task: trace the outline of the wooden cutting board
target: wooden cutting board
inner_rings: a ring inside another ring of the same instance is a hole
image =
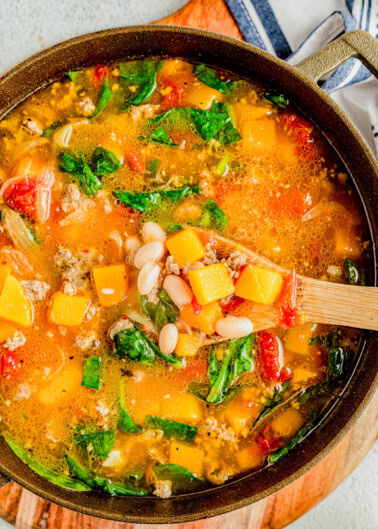
[[[377,393],[363,414],[353,428],[328,456],[303,476],[280,491],[257,503],[234,512],[206,520],[190,523],[170,525],[139,525],[111,522],[79,514],[63,508],[44,500],[13,483],[7,485],[0,490],[0,516],[20,529],[162,529],[281,529],[301,516],[332,492],[359,464],[369,451],[377,438],[378,400]],[[158,23],[181,25],[211,30],[237,38],[243,38],[238,28],[223,0],[191,0],[178,12],[160,21]]]

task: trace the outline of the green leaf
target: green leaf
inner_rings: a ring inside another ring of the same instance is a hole
[[[220,161],[215,171],[216,175],[218,176],[222,176],[226,171],[229,164],[228,156],[226,155],[224,155]]]
[[[150,161],[149,161],[147,165],[147,169],[150,174],[154,177],[156,176],[158,169],[159,161],[158,159],[154,159]]]
[[[32,470],[42,477],[46,479],[50,482],[61,487],[69,490],[82,491],[90,490],[90,487],[81,482],[59,473],[49,468],[35,460],[29,453],[27,450],[19,446],[8,438],[9,437],[4,436],[6,442],[13,452]]]
[[[280,109],[286,108],[288,106],[289,102],[289,101],[285,96],[274,91],[270,91],[272,92],[266,92],[263,94],[263,98],[268,101],[276,107]]]
[[[167,355],[161,352],[159,348],[148,338],[142,330],[137,327],[134,322],[134,329],[126,329],[115,334],[114,338],[115,346],[115,352],[114,356],[123,357],[127,357],[134,361],[147,365],[152,365],[155,361],[156,356],[161,358],[172,364],[176,367],[183,367],[182,359],[175,355]]]
[[[164,64],[164,61],[151,61],[145,60],[143,61],[136,61],[120,64],[120,77],[125,80],[128,86],[137,86],[137,91],[130,98],[122,110],[124,111],[128,111],[132,105],[136,106],[146,102],[154,92],[157,86],[156,79],[156,73],[160,71]]]
[[[70,454],[66,454],[65,457],[70,473],[91,488],[103,491],[109,494],[114,495],[118,494],[121,495],[144,496],[148,495],[148,491],[140,487],[137,487],[131,484],[114,483],[110,479],[97,476],[80,461],[77,458]]]
[[[283,457],[302,440],[313,426],[316,418],[316,413],[314,413],[307,423],[303,426],[288,444],[278,449],[272,454],[268,458],[269,463],[275,463]]]
[[[99,458],[106,459],[110,451],[114,448],[115,440],[115,430],[100,430],[98,431],[75,435],[73,436],[73,440],[80,445],[85,445],[83,446],[88,447],[88,445],[92,445],[93,449],[90,453],[94,456]]]
[[[109,102],[112,98],[113,94],[111,90],[107,85],[108,84],[104,84],[102,90],[100,97],[97,104],[97,107],[94,113],[91,117],[91,119],[98,117],[98,116]]]
[[[51,138],[56,128],[60,126],[63,123],[60,121],[56,121],[52,123],[51,123],[49,127],[45,129],[44,130],[42,134],[43,137]]]
[[[175,232],[183,230],[183,225],[179,224],[168,224],[166,227],[166,232],[170,234]]]
[[[158,480],[167,480],[171,481],[173,492],[181,489],[189,489],[195,487],[197,487],[203,483],[203,480],[200,479],[188,469],[179,465],[172,464],[168,463],[168,464],[155,465],[153,468],[153,472]]]
[[[66,74],[70,79],[72,82],[76,84],[80,77],[83,72],[80,70],[76,71],[71,71],[66,73]]]
[[[114,172],[119,169],[121,165],[120,161],[114,153],[102,147],[97,147],[93,153],[93,161],[94,171],[96,175],[102,176],[110,174]]]
[[[341,347],[335,347],[328,350],[328,363],[327,370],[329,378],[340,379],[345,376],[347,369],[346,355],[344,349]]]
[[[176,202],[183,198],[187,198],[194,194],[199,194],[201,189],[197,186],[185,186],[177,189],[159,190],[154,192],[142,193],[135,193],[124,191],[113,191],[114,195],[127,207],[131,207],[139,211],[145,212],[149,212],[162,207],[164,202]]]
[[[212,372],[212,381],[207,399],[207,402],[217,404],[222,402],[230,389],[230,387],[243,373],[254,369],[255,347],[254,337],[253,333],[246,337],[228,341],[228,349],[216,378]]]
[[[217,353],[216,348],[213,348],[210,354],[209,361],[209,370],[208,368],[210,384],[213,385],[215,382],[218,374],[219,368],[217,358]]]
[[[59,156],[59,169],[63,172],[70,173],[81,188],[88,196],[94,195],[97,190],[101,189],[103,185],[96,175],[94,175],[87,163],[82,160],[78,160],[74,158],[66,152],[61,152]]]
[[[166,437],[172,438],[189,444],[193,443],[198,432],[198,428],[190,425],[172,420],[162,418],[150,415],[145,416],[145,423],[147,428],[153,430],[158,430],[162,431]]]
[[[202,205],[204,212],[199,222],[200,226],[206,229],[216,229],[221,232],[224,232],[227,228],[229,223],[227,215],[224,212],[217,204],[214,199],[210,199]]]
[[[178,144],[174,143],[169,137],[165,130],[161,127],[158,128],[152,132],[149,137],[145,137],[141,136],[138,137],[139,140],[165,145],[172,147],[178,147]]]
[[[160,289],[157,294],[159,301],[155,304],[149,302],[147,296],[141,296],[139,292],[137,294],[139,302],[144,313],[151,318],[159,332],[167,323],[176,323],[176,310],[178,310],[166,291],[164,289]]]
[[[365,286],[365,271],[359,268],[355,262],[349,258],[345,258],[343,267],[345,275],[350,285],[356,285]]]
[[[126,409],[126,401],[124,391],[124,383],[121,378],[120,385],[120,397],[119,408],[118,429],[126,433],[137,434],[143,432],[143,427],[135,423]]]
[[[214,69],[207,66],[203,64],[198,64],[195,68],[193,73],[199,80],[208,86],[215,89],[224,94],[228,95],[230,91],[230,88],[233,83],[230,81],[224,81],[219,78]]]
[[[288,381],[278,387],[275,392],[272,398],[268,399],[261,410],[259,415],[254,422],[254,425],[263,419],[273,410],[279,405],[284,402],[284,395],[286,391],[290,385],[290,381]]]
[[[231,115],[232,111],[232,107],[226,103],[214,101],[211,108],[211,112],[218,112],[222,115],[228,116],[224,125],[213,138],[217,139],[223,146],[240,141],[242,138],[234,125],[232,121]]]
[[[84,364],[84,369],[83,374],[82,381],[81,385],[85,387],[92,388],[96,390],[100,389],[100,357],[92,357],[85,359]]]

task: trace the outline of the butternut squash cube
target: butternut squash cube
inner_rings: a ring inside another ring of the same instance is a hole
[[[248,426],[252,419],[256,419],[262,407],[261,396],[261,391],[256,387],[252,387],[250,388],[243,388],[239,393],[225,408],[224,417],[228,426],[232,427],[238,435],[242,431],[245,426]]]
[[[215,324],[218,319],[223,317],[223,313],[218,303],[215,301],[203,306],[199,314],[194,314],[194,311],[192,305],[188,305],[184,307],[181,311],[181,316],[186,323],[192,327],[198,329],[202,332],[208,335],[214,334],[215,330]]]
[[[87,297],[81,296],[70,296],[62,293],[58,293],[53,296],[52,304],[49,316],[50,317],[50,321],[56,324],[66,326],[77,326],[82,324],[84,317],[90,301]]]
[[[268,304],[273,304],[281,290],[283,283],[283,279],[280,273],[269,269],[267,269],[252,265],[249,265],[245,267],[237,281],[235,291],[235,295],[257,303]]]
[[[187,357],[191,357],[196,355],[198,350],[201,346],[203,342],[197,336],[181,333],[179,333],[175,353],[179,356]],[[1,328],[0,330],[0,336],[1,334]]]
[[[0,298],[0,317],[18,324],[26,326],[31,326],[33,319],[33,306],[23,289],[21,284],[13,275],[7,274],[4,280]],[[0,278],[1,281],[4,278]]]
[[[82,376],[82,371],[78,365],[70,363],[70,364],[57,373],[39,392],[39,399],[45,406],[52,406],[64,399],[73,399],[76,395],[81,386]]]
[[[310,346],[309,341],[312,335],[312,329],[314,325],[313,323],[306,323],[306,324],[294,327],[288,329],[285,336],[284,341],[285,348],[292,352],[306,355],[309,354]]]
[[[161,401],[161,415],[165,418],[173,419],[180,422],[198,423],[202,417],[202,413],[200,401],[195,396],[190,393],[185,393],[183,394],[173,394],[168,398],[163,398]]]
[[[266,107],[257,106],[239,102],[233,105],[233,111],[236,122],[236,127],[238,130],[242,130],[245,123],[253,120],[257,120],[265,117],[267,113],[272,111],[272,108]]]
[[[354,259],[359,257],[361,253],[361,247],[360,242],[353,237],[347,230],[343,228],[339,228],[336,232],[335,237],[335,252],[340,259],[343,259],[347,257]]]
[[[256,150],[265,151],[274,149],[277,143],[276,134],[276,125],[273,120],[265,119],[259,120],[249,120],[244,122],[240,132],[243,139],[243,150]]]
[[[10,273],[10,268],[7,266],[1,266],[0,269],[0,292],[2,291],[5,283],[6,278],[7,278]]]
[[[123,263],[118,265],[112,265],[101,267],[97,267],[93,269],[93,277],[98,297],[101,305],[106,306],[114,305],[119,303],[126,297],[128,285],[128,279],[126,267]]]
[[[255,442],[252,446],[241,450],[236,453],[236,459],[241,471],[244,471],[250,469],[255,468],[262,465],[264,461],[266,456],[266,452],[263,447],[262,447]]]
[[[202,259],[206,255],[206,251],[200,239],[193,229],[184,229],[171,237],[167,240],[166,245],[175,262],[182,267],[188,264],[192,264],[198,260]]]
[[[203,450],[199,448],[191,446],[176,442],[171,442],[170,448],[169,463],[179,465],[187,468],[194,474],[198,477],[202,476],[203,472],[204,454]]]
[[[17,330],[17,329],[12,323],[5,321],[0,321],[0,342],[4,342],[5,341],[9,338],[13,337]]]
[[[223,263],[217,263],[193,270],[187,275],[194,294],[198,302],[202,305],[206,305],[212,302],[226,297],[234,293],[235,289],[234,285],[227,268]]]
[[[300,427],[304,424],[305,420],[299,411],[292,407],[290,407],[280,413],[272,420],[271,424],[272,428],[279,436],[286,437],[291,437],[296,434]]]
[[[293,376],[291,380],[293,384],[301,382],[305,382],[318,376],[317,373],[308,369],[302,368],[301,367],[294,369],[294,371]]]
[[[213,101],[224,102],[224,95],[220,92],[202,83],[198,86],[193,86],[189,93],[187,97],[187,102],[191,105],[198,107],[204,110],[208,110],[211,108]]]

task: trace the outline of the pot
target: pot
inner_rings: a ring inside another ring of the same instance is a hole
[[[377,262],[376,245],[378,230],[377,198],[378,192],[378,167],[374,157],[362,137],[342,110],[319,87],[316,81],[351,57],[359,58],[376,76],[378,72],[378,44],[368,33],[358,30],[346,34],[294,67],[268,53],[243,42],[217,34],[190,28],[166,26],[138,26],[108,30],[79,37],[43,51],[15,67],[0,79],[0,119],[27,97],[59,78],[66,72],[88,66],[113,61],[154,56],[177,56],[233,71],[244,77],[254,79],[268,88],[273,88],[283,93],[314,122],[340,157],[351,177],[367,220],[371,243],[370,285],[377,286]],[[274,465],[219,486],[204,491],[178,495],[164,500],[154,497],[106,496],[96,492],[73,492],[57,487],[36,474],[20,461],[1,438],[0,443],[0,485],[12,480],[36,494],[59,505],[88,515],[120,521],[143,523],[183,522],[222,514],[257,501],[275,492],[303,474],[322,459],[344,436],[365,408],[378,383],[378,333],[366,332],[362,338],[352,374],[345,388],[334,402],[320,425],[284,458]]]

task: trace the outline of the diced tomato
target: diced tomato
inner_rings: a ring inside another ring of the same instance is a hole
[[[162,104],[164,110],[166,111],[173,108],[181,106],[182,102],[183,94],[183,89],[171,78],[166,77],[163,81],[164,88],[171,88],[171,90],[164,96]]]
[[[37,184],[36,180],[28,177],[25,177],[22,181],[15,182],[6,188],[3,195],[5,200],[12,208],[22,212],[33,217],[35,216],[35,206],[37,191]]]
[[[313,158],[313,135],[312,135],[314,128],[310,123],[301,117],[294,113],[287,110],[283,115],[282,122],[285,128],[293,133],[296,143],[298,146],[297,155],[307,161]]]
[[[287,277],[280,293],[275,303],[280,311],[280,317],[278,325],[282,328],[287,328],[295,326],[297,323],[299,315],[299,311],[297,305],[297,286],[298,284],[295,270],[293,269]]]
[[[280,351],[276,337],[267,331],[260,331],[259,336],[258,343],[260,356],[262,365],[263,377],[270,381],[277,381],[282,382],[290,379],[292,375],[291,370],[283,367],[283,360],[280,356]]]
[[[292,214],[299,217],[302,217],[310,207],[312,203],[312,199],[310,194],[304,191],[296,189],[289,189],[281,192],[280,196],[271,198],[269,201],[269,207],[274,213],[279,214]]]
[[[22,365],[19,358],[18,354],[13,351],[9,351],[8,349],[4,349],[4,351],[1,356],[0,361],[0,374],[2,378],[9,379],[13,379],[18,375]]]
[[[261,431],[257,437],[256,441],[259,445],[267,450],[271,451],[275,450],[280,447],[285,443],[280,439],[274,436],[274,433],[270,424],[266,424]]]
[[[202,308],[202,305],[200,305],[193,293],[193,297],[191,302],[193,309],[194,314],[197,315],[201,312]]]
[[[109,76],[109,72],[108,68],[104,65],[97,65],[95,69],[93,76],[93,81],[94,85],[98,86],[102,84],[103,80]]]
[[[226,304],[222,305],[222,308],[223,312],[227,313],[228,312],[232,312],[243,303],[246,301],[242,298],[238,296],[232,296],[230,300]]]
[[[203,358],[194,359],[193,362],[187,364],[186,368],[182,370],[175,375],[175,378],[181,381],[193,381],[198,377],[202,377],[207,373],[208,367],[208,362]]]
[[[144,165],[139,155],[137,155],[134,151],[130,150],[128,150],[126,154],[128,163],[131,169],[135,172],[140,173],[144,171]]]

